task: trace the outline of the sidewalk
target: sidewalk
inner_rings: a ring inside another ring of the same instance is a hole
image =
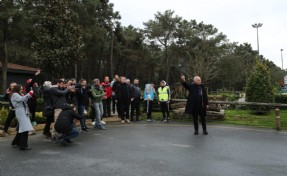
[[[107,124],[109,123],[120,122],[121,119],[117,116],[112,116],[114,117],[103,118],[103,122],[104,120]],[[35,126],[34,125],[34,129],[37,131],[43,131],[45,124],[39,124]],[[16,128],[9,128],[9,130],[8,130],[11,135],[15,135],[16,133]],[[89,127],[91,124],[91,119],[87,119],[86,122],[86,123]],[[80,126],[80,121],[77,120],[76,122],[76,126]],[[0,133],[0,138],[3,137],[3,135],[2,137]]]

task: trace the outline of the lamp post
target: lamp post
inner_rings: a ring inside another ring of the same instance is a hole
[[[256,23],[251,26],[254,28],[256,28],[257,34],[257,46],[258,54],[258,58],[260,56],[259,49],[259,39],[258,28],[262,27],[263,24],[261,23]]]
[[[282,67],[282,71],[283,69],[283,49],[279,50],[281,51],[281,55]]]

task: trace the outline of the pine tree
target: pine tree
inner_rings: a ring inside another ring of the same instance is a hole
[[[246,94],[246,101],[251,102],[257,102],[270,103],[274,102],[274,97],[273,86],[272,86],[270,77],[269,68],[263,63],[259,61],[257,61],[254,70],[251,74],[249,78],[247,83]],[[265,114],[269,112],[270,108],[266,106],[252,106],[250,107],[253,112],[257,114]]]
[[[79,28],[75,25],[72,20],[74,16],[73,11],[69,7],[69,0],[50,0],[48,1],[44,1],[43,8],[43,14],[41,14],[39,22],[36,26],[38,30],[38,36],[36,41],[33,46],[35,53],[35,60],[38,65],[48,73],[54,75],[51,77],[60,77],[65,76],[65,73],[72,70],[77,62],[78,61],[83,59],[82,51],[83,43],[81,39],[81,34]]]

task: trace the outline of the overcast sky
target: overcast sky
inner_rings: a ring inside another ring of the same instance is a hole
[[[259,30],[260,53],[280,67],[282,66],[280,49],[284,49],[283,54],[285,70],[287,66],[287,0],[110,0],[111,3],[114,3],[114,9],[120,12],[122,25],[126,26],[131,25],[139,28],[143,28],[143,23],[150,19],[154,19],[154,14],[159,11],[162,12],[169,9],[174,10],[176,15],[180,16],[187,20],[194,19],[199,22],[202,21],[206,24],[213,24],[220,32],[224,33],[231,42],[247,43],[251,43],[254,50],[257,49],[256,29],[252,28],[251,24],[258,23],[263,23],[263,26]]]

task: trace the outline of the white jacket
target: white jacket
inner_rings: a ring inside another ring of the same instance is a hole
[[[17,93],[13,93],[11,97],[11,102],[15,109],[16,117],[18,119],[19,129],[19,133],[25,132],[28,131],[32,131],[33,129],[30,119],[30,114],[29,109],[27,103],[28,99],[32,97],[31,96],[29,93],[24,96],[22,96]]]

